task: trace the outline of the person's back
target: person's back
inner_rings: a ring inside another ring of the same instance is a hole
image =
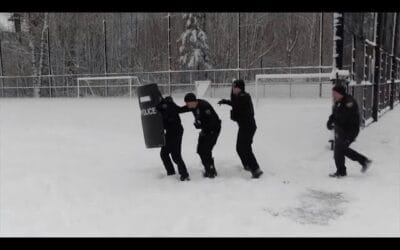
[[[232,111],[231,115],[231,119],[235,121],[242,127],[251,127],[256,126],[255,120],[254,117],[254,109],[251,97],[248,93],[243,91],[237,95],[232,95],[231,97]]]
[[[163,118],[163,121],[164,127],[167,131],[168,132],[172,132],[177,130],[181,130],[183,129],[181,121],[179,114],[179,106],[173,101],[172,97],[167,97],[163,99],[162,99],[160,103],[157,105],[157,109],[161,114]]]

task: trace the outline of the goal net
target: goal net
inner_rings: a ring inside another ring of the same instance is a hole
[[[195,81],[195,93],[198,98],[203,98],[206,96],[210,96],[211,88],[211,81],[207,80],[202,80],[204,81]]]
[[[83,77],[77,78],[77,96],[80,97],[131,97],[136,96],[136,88],[141,85],[139,78],[136,76],[107,76],[105,77]]]
[[[195,93],[198,98],[226,98],[230,96],[232,84],[228,82],[214,83],[208,80],[204,81],[195,81]]]
[[[331,80],[332,74],[330,71],[329,73],[307,73],[285,74],[258,74],[255,78],[255,91],[256,99],[268,97],[330,97]]]

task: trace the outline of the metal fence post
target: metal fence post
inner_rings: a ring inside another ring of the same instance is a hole
[[[398,38],[397,40],[398,32],[398,21],[399,23],[398,13],[394,13],[394,21],[392,37],[392,43],[391,72],[391,80],[390,105],[390,109],[394,109],[394,102],[396,94],[396,87],[395,80],[397,77],[397,65],[396,58],[397,50],[397,46]]]
[[[132,78],[129,78],[129,97],[132,98]]]
[[[80,96],[80,89],[79,88],[80,84],[78,83],[80,83],[80,79],[78,77],[77,82],[77,98],[81,97]]]
[[[384,14],[382,13],[377,13],[376,23],[375,38],[375,58],[374,73],[373,102],[373,106],[372,113],[373,121],[376,122],[378,121],[379,101],[379,96],[381,72],[381,50],[380,52],[382,29],[382,24],[384,16]]]

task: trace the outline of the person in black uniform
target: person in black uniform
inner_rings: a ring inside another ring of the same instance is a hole
[[[190,180],[185,163],[184,162],[181,155],[181,148],[183,133],[183,129],[179,115],[179,106],[176,105],[173,100],[172,97],[169,96],[161,99],[160,103],[157,105],[157,109],[161,114],[163,118],[163,123],[165,131],[165,145],[161,148],[160,155],[168,175],[175,175],[175,170],[171,160],[170,155],[172,156],[172,159],[177,165],[180,176],[180,181],[188,181]]]
[[[231,119],[237,123],[239,127],[237,138],[236,146],[236,150],[239,156],[244,168],[252,173],[252,178],[259,178],[263,173],[260,168],[258,163],[252,150],[252,146],[253,138],[255,134],[257,128],[256,123],[254,117],[254,110],[252,101],[250,96],[245,90],[245,84],[242,79],[238,79],[233,81],[232,88],[231,99],[229,100],[223,99],[218,102],[219,105],[224,104],[228,105],[232,107],[231,114]]]
[[[202,163],[205,169],[204,177],[209,178],[213,178],[217,176],[217,173],[214,162],[214,159],[212,155],[212,150],[216,143],[220,133],[221,127],[221,121],[212,106],[206,101],[201,99],[197,99],[194,93],[187,93],[184,98],[186,105],[182,107],[179,112],[182,113],[192,111],[195,120],[194,125],[197,129],[201,129],[198,140],[197,151],[200,157]]]
[[[354,98],[346,93],[344,86],[340,85],[335,85],[332,89],[332,93],[334,100],[334,104],[332,113],[329,117],[327,124],[327,128],[330,130],[334,129],[335,136],[334,147],[334,158],[337,171],[329,175],[331,177],[342,177],[347,175],[345,163],[345,156],[354,161],[359,162],[362,167],[361,172],[365,172],[368,168],[371,162],[371,160],[359,153],[349,147],[351,143],[355,140],[359,133],[360,121],[359,109],[357,103]]]

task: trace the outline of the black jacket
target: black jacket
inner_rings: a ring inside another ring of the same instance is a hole
[[[334,125],[335,131],[339,137],[346,138],[353,140],[357,137],[360,127],[360,120],[359,109],[357,103],[353,97],[349,95],[345,95],[341,101],[335,103],[333,107],[333,111],[329,118],[327,124],[328,128]]]
[[[232,120],[237,122],[240,127],[246,127],[251,128],[256,127],[256,125],[254,117],[254,109],[251,97],[247,92],[242,91],[237,95],[231,95],[231,100],[224,100],[220,103],[222,104],[226,104],[232,106],[231,114],[231,118]]]
[[[172,97],[166,97],[165,99],[164,97],[156,107],[158,111],[159,111],[163,118],[163,122],[164,128],[168,132],[180,131],[183,130],[183,129],[179,115],[179,111],[180,107],[173,101]]]
[[[188,107],[184,106],[180,108],[179,113],[189,112],[190,111],[192,112],[195,119],[195,127],[205,132],[209,132],[219,130],[221,127],[221,121],[213,108],[207,101],[200,99],[198,99],[198,106],[194,109],[189,109]]]

